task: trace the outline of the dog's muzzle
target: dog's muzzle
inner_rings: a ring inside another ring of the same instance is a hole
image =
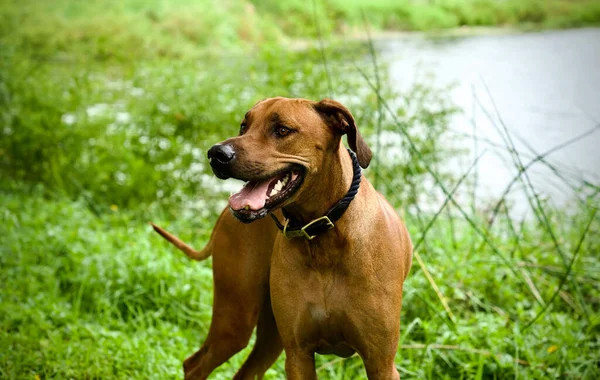
[[[220,179],[227,179],[231,177],[231,169],[236,156],[235,151],[231,145],[227,144],[216,144],[208,150],[208,154],[207,155],[212,169],[215,175]]]

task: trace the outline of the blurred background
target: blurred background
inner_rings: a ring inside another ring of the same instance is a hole
[[[413,269],[405,286],[401,339],[396,362],[402,378],[600,378],[600,217],[596,214],[600,196],[600,2],[596,0],[288,0],[125,0],[121,1],[1,0],[0,5],[0,314],[0,377],[9,379],[94,378],[182,378],[181,361],[199,347],[210,326],[212,298],[212,261],[192,263],[153,233],[146,222],[154,221],[201,249],[230,193],[240,188],[240,182],[216,180],[205,158],[209,146],[237,133],[242,116],[256,101],[273,96],[337,99],[350,108],[376,156],[366,174],[405,219],[416,247]],[[360,357],[317,356],[318,377],[327,379],[366,378]],[[230,379],[249,353],[248,348],[217,369],[212,378]],[[283,355],[267,373],[267,379],[284,379]]]

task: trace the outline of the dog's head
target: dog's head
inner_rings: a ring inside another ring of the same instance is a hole
[[[247,182],[241,191],[231,196],[229,200],[230,208],[238,219],[247,223],[263,217],[272,211],[292,202],[303,189],[311,189],[320,176],[328,174],[322,172],[325,165],[338,150],[342,135],[347,134],[350,147],[357,155],[359,162],[363,168],[367,167],[371,158],[371,152],[356,127],[353,116],[348,109],[338,102],[327,99],[317,102],[302,99],[270,98],[257,103],[245,116],[241,124],[239,136],[228,139],[210,148],[208,155],[213,172],[219,179],[236,178]]]

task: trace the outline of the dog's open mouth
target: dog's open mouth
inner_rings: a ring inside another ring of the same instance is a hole
[[[292,196],[301,185],[303,178],[303,170],[298,168],[290,168],[267,179],[256,181],[248,181],[240,191],[230,196],[229,201],[230,207],[234,215],[241,221],[248,223],[266,216],[267,214]]]

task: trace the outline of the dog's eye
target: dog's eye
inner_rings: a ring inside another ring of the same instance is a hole
[[[292,130],[288,128],[283,126],[280,126],[275,129],[275,134],[280,137],[283,137],[288,135],[291,131]]]
[[[243,123],[241,123],[239,131],[239,135],[243,135],[246,129],[246,125],[244,121]]]

